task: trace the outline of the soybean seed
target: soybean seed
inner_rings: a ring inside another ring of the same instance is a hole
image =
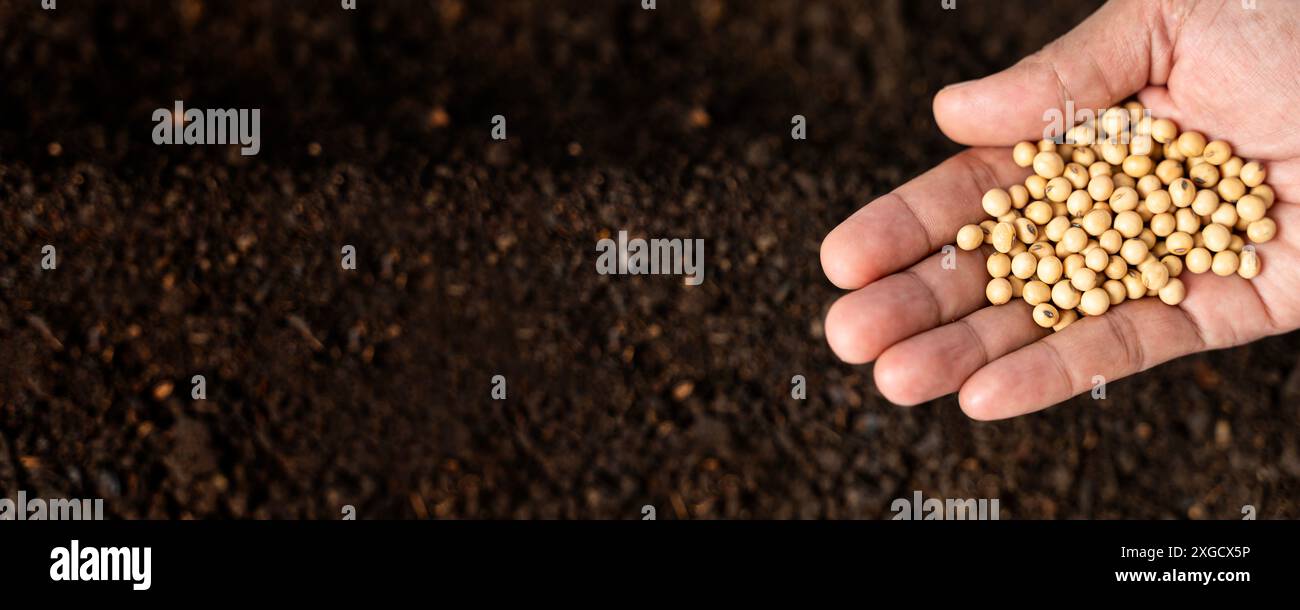
[[[1013,292],[1011,283],[1006,278],[994,278],[986,285],[986,296],[990,303],[997,305],[1001,305],[1010,301]]]
[[[1247,228],[1247,235],[1252,242],[1257,243],[1266,243],[1274,238],[1277,230],[1275,221],[1270,218],[1262,218],[1249,224]]]
[[[1032,165],[1036,174],[1050,180],[1051,179],[1061,176],[1064,170],[1064,163],[1060,155],[1053,150],[1040,152],[1033,158]]]
[[[1254,248],[1250,247],[1244,249],[1240,255],[1239,266],[1237,272],[1240,277],[1247,279],[1252,279],[1258,275],[1261,269],[1260,258]]]
[[[1167,284],[1158,291],[1158,296],[1162,302],[1168,305],[1175,306],[1181,303],[1184,299],[1186,295],[1186,290],[1182,280],[1175,278],[1171,278]]]
[[[1202,151],[1201,155],[1207,163],[1217,166],[1227,162],[1232,156],[1232,151],[1231,147],[1228,143],[1221,140],[1216,140],[1207,144]]]
[[[1012,207],[1012,202],[1011,197],[1005,190],[998,188],[992,188],[983,195],[982,202],[982,207],[987,214],[994,217],[999,217],[1004,215],[1011,211]]]
[[[1039,152],[1036,145],[1027,141],[1023,141],[1016,144],[1013,149],[1012,156],[1014,162],[1020,167],[1029,167],[1032,165],[1034,158]]]
[[[1023,299],[1028,303],[1035,306],[1039,304],[1049,301],[1051,297],[1051,289],[1049,285],[1040,280],[1035,279],[1027,282],[1022,291]]]
[[[1253,161],[1242,166],[1240,172],[1240,178],[1245,186],[1253,188],[1261,185],[1266,177],[1266,172],[1262,165],[1257,161]]]
[[[1082,294],[1077,290],[1067,281],[1060,281],[1052,286],[1052,302],[1058,307],[1062,309],[1073,309],[1078,305]]]
[[[1001,253],[995,253],[988,258],[986,262],[986,269],[993,278],[1005,278],[1010,273],[1011,265],[1011,259],[1007,254]]]
[[[1202,155],[1207,143],[1205,137],[1200,133],[1193,131],[1189,131],[1180,135],[1177,141],[1180,152],[1188,158],[1196,157]]]
[[[1049,303],[1043,302],[1036,305],[1033,310],[1033,320],[1041,327],[1046,328],[1050,328],[1059,322],[1059,310]]]
[[[984,241],[984,233],[978,225],[972,224],[966,224],[958,232],[956,241],[959,248],[963,250],[970,251],[977,249]]]
[[[1010,261],[1010,272],[1016,277],[1025,280],[1031,279],[1036,272],[1038,261],[1034,254],[1026,251],[1018,254]]]
[[[1224,250],[1213,255],[1211,270],[1217,275],[1226,277],[1235,273],[1239,266],[1239,257],[1237,253],[1230,250]]]
[[[1109,293],[1102,288],[1092,288],[1083,293],[1080,299],[1078,306],[1079,311],[1087,315],[1096,316],[1104,314],[1109,308],[1111,304],[1111,298]]]
[[[1238,216],[1243,220],[1247,222],[1253,222],[1261,219],[1267,210],[1267,206],[1263,200],[1259,196],[1251,194],[1246,194],[1236,201],[1236,211]]]

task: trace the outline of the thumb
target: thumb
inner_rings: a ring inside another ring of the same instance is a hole
[[[1011,145],[1018,141],[1040,139],[1047,123],[1043,113],[1054,108],[1066,113],[1066,101],[1073,101],[1074,111],[1105,108],[1142,89],[1152,78],[1153,48],[1161,3],[1138,0],[1112,0],[1067,34],[1006,70],[984,78],[950,86],[940,91],[934,99],[934,113],[940,129],[953,140],[966,145]]]

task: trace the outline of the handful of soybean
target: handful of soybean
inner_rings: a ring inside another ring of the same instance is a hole
[[[1033,318],[1040,326],[1060,331],[1083,315],[1099,316],[1123,301],[1155,296],[1168,305],[1178,305],[1186,295],[1180,274],[1211,271],[1220,276],[1236,274],[1249,280],[1260,273],[1262,262],[1251,243],[1264,243],[1276,237],[1276,223],[1265,215],[1276,199],[1262,164],[1237,157],[1228,143],[1193,131],[1183,132],[1169,119],[1153,119],[1140,103],[1132,101],[1068,130],[1061,145],[1046,139],[1037,143],[1021,142],[1012,149],[1014,162],[1035,172],[1021,184],[989,190],[982,198],[983,209],[992,219],[960,228],[955,241],[964,251],[988,244],[996,251],[987,258],[987,269],[992,277],[986,288],[987,299],[996,306],[1021,297],[1033,307]]]

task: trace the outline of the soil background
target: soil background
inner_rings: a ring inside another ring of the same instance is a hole
[[[1000,498],[1003,518],[1239,518],[1248,503],[1265,519],[1300,516],[1297,335],[1180,360],[1109,385],[1107,400],[1077,399],[1036,415],[991,424],[967,420],[951,397],[909,410],[892,406],[873,388],[871,369],[838,363],[824,341],[821,319],[838,292],[820,273],[821,238],[852,211],[959,150],[936,129],[928,108],[939,87],[1001,69],[1068,30],[1099,3],[960,0],[955,11],[937,1],[662,0],[649,12],[637,0],[581,1],[362,0],[349,12],[336,1],[62,0],[45,12],[36,0],[0,0],[0,496],[102,497],[112,518],[336,518],[347,504],[362,518],[638,518],[647,503],[663,518],[883,518],[896,497]],[[707,276],[698,288],[669,276],[600,276],[594,244],[621,229],[643,236],[704,238]],[[261,108],[262,153],[242,158],[233,146],[156,146],[151,112],[176,100],[194,108]],[[808,141],[788,138],[794,114],[808,117]],[[491,116],[507,118],[508,141],[490,139]],[[790,379],[806,376],[808,400],[790,399]],[[358,249],[356,271],[339,267],[344,244]],[[191,377],[206,377],[207,400],[191,400]],[[45,244],[57,247],[57,270],[39,267]],[[497,373],[507,377],[507,400],[489,397]]]

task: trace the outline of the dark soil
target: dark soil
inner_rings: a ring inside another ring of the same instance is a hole
[[[940,86],[1000,69],[1066,31],[1097,3],[961,1],[953,12],[934,1],[658,0],[658,10],[642,11],[637,0],[583,1],[359,0],[360,9],[345,13],[337,1],[63,0],[49,13],[35,0],[0,0],[0,493],[102,498],[114,518],[338,518],[342,505],[356,505],[358,517],[635,518],[651,503],[661,518],[887,518],[893,497],[1000,497],[1003,518],[1238,518],[1247,503],[1263,518],[1300,517],[1297,335],[1184,359],[1110,386],[1107,401],[1076,400],[1036,415],[999,423],[972,423],[950,398],[910,410],[889,405],[873,388],[870,368],[841,365],[825,344],[820,321],[837,292],[821,274],[817,249],[826,232],[859,206],[959,150],[934,127],[928,103]],[[595,242],[622,229],[641,236],[705,238],[706,282],[690,288],[674,277],[597,275]],[[262,154],[243,159],[233,147],[155,146],[150,113],[179,98],[192,108],[262,108]],[[793,114],[808,117],[808,141],[788,138]],[[492,142],[490,118],[506,116],[509,140]],[[340,269],[340,247],[357,247],[358,270]],[[806,402],[788,396],[795,373],[809,380]],[[190,399],[190,378],[206,376],[208,400]],[[508,400],[491,400],[491,377],[507,377]],[[45,244],[57,246],[58,269],[39,268]]]

